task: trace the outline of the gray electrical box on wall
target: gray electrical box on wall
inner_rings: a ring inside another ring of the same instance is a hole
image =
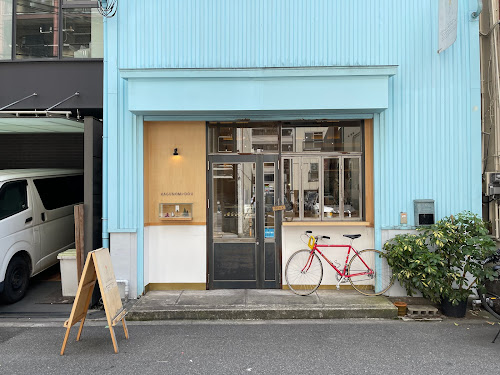
[[[415,226],[428,225],[435,223],[435,217],[434,200],[426,199],[420,200],[414,200],[414,206]]]

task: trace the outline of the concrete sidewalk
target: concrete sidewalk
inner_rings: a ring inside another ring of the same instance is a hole
[[[298,296],[287,290],[226,289],[222,290],[195,291],[191,290],[173,291],[155,291],[149,292],[133,304],[127,316],[127,320],[154,320],[187,319],[207,320],[216,319],[325,319],[348,318],[397,318],[397,309],[385,296],[365,296],[354,291],[320,290],[308,296]]]

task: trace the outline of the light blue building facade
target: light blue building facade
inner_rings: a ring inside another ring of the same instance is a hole
[[[286,284],[282,272],[290,253],[303,246],[299,235],[306,230],[330,236],[339,243],[346,232],[363,234],[355,248],[381,247],[384,241],[399,232],[415,228],[414,200],[433,200],[434,220],[464,210],[481,212],[481,110],[478,19],[470,16],[478,7],[477,0],[459,1],[457,39],[453,45],[438,55],[438,3],[434,0],[164,0],[119,0],[116,16],[105,20],[104,96],[103,245],[110,248],[117,278],[128,281],[131,298],[153,289],[246,287],[279,288]],[[172,159],[177,148],[182,168]],[[336,281],[327,279],[322,283],[334,285]]]

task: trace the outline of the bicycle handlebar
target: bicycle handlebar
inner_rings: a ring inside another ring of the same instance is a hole
[[[330,237],[328,236],[319,235],[314,237],[317,239],[330,239]],[[308,231],[310,230],[306,231],[305,232],[306,235],[312,234],[312,231]]]

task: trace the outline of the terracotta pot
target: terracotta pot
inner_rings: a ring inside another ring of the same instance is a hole
[[[398,316],[405,316],[407,311],[407,302],[397,301],[393,303],[398,309]]]

